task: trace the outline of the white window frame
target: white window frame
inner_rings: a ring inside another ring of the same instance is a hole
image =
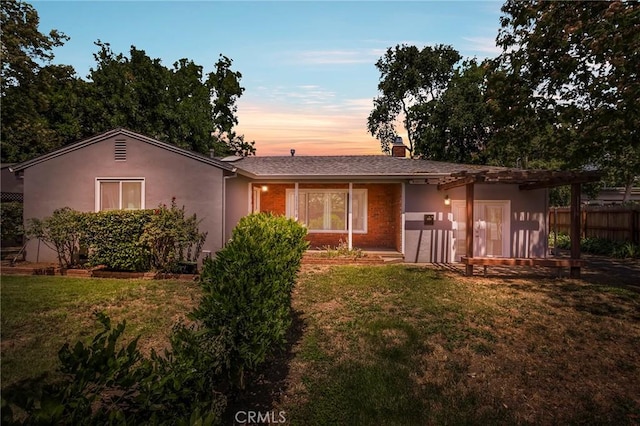
[[[308,233],[321,233],[334,234],[338,233],[349,234],[349,208],[352,204],[352,200],[349,199],[349,190],[345,188],[297,188],[298,199],[302,195],[308,193],[333,193],[346,194],[345,217],[346,230],[332,230],[308,229]],[[364,205],[363,210],[363,229],[353,229],[351,233],[358,234],[366,234],[368,229],[368,190],[363,188],[352,189],[352,194],[363,194]],[[297,206],[291,204],[291,200],[295,198],[296,189],[286,188],[286,216],[290,218],[296,218],[296,210]]]
[[[144,210],[146,207],[145,201],[146,197],[145,178],[141,177],[97,177],[95,180],[95,212],[101,212],[101,201],[100,184],[103,182],[114,182],[119,183],[119,206],[118,210],[122,210],[122,183],[126,183],[130,182],[141,183],[141,205],[140,209]]]

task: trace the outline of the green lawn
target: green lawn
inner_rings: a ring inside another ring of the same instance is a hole
[[[302,276],[294,297],[295,307],[302,317],[304,333],[296,345],[286,382],[287,390],[277,407],[286,412],[291,425],[360,424],[410,425],[423,424],[563,424],[568,423],[615,424],[637,424],[640,416],[640,295],[615,288],[599,287],[577,281],[546,279],[502,279],[466,278],[450,273],[399,265],[384,267],[350,267],[309,269]]]
[[[196,283],[180,281],[157,281],[73,278],[50,276],[1,276],[1,329],[2,361],[1,378],[3,390],[20,380],[31,379],[41,380],[41,376],[54,374],[57,363],[57,352],[66,341],[74,342],[80,339],[90,340],[100,329],[92,315],[93,311],[103,311],[112,317],[112,323],[123,320],[127,321],[126,337],[130,338],[141,334],[140,346],[146,352],[152,348],[161,349],[167,344],[167,337],[172,325],[181,318],[197,303],[198,287]]]
[[[640,415],[640,295],[617,288],[590,284],[579,280],[543,278],[465,278],[454,273],[401,265],[365,267],[343,267],[305,266],[292,297],[298,333],[293,333],[290,350],[268,367],[278,371],[279,378],[271,381],[268,370],[263,381],[252,385],[243,401],[232,404],[233,409],[251,410],[268,400],[267,410],[284,411],[288,425],[362,424],[406,425],[425,424],[638,424]],[[64,341],[92,337],[98,329],[91,316],[93,310],[104,310],[115,320],[128,319],[127,336],[142,334],[142,348],[163,348],[170,328],[197,302],[198,288],[194,282],[76,279],[60,277],[2,277],[2,387],[55,370],[56,352]]]

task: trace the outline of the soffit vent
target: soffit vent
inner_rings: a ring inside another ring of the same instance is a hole
[[[127,152],[126,149],[126,140],[122,139],[116,139],[115,142],[115,161],[126,161]]]

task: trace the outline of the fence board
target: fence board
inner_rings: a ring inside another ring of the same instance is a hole
[[[640,243],[640,206],[582,206],[581,211],[581,237],[593,237],[602,238],[613,241],[630,241],[637,244]],[[569,234],[571,224],[570,209],[567,207],[552,208],[549,211],[548,223],[550,232],[556,230],[556,225],[558,233]]]

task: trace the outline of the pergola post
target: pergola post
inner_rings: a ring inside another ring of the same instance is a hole
[[[570,232],[571,246],[571,259],[580,259],[581,254],[580,247],[581,234],[580,236],[581,223],[580,198],[581,188],[581,183],[571,183],[571,202],[570,206],[571,226]],[[580,266],[570,266],[570,278],[580,278]]]
[[[348,247],[349,251],[353,249],[353,183],[349,181],[348,192]]]
[[[467,183],[466,186],[466,256],[469,258],[473,258],[474,239],[474,183]],[[473,264],[470,262],[466,264],[465,272],[467,276],[473,275]]]

